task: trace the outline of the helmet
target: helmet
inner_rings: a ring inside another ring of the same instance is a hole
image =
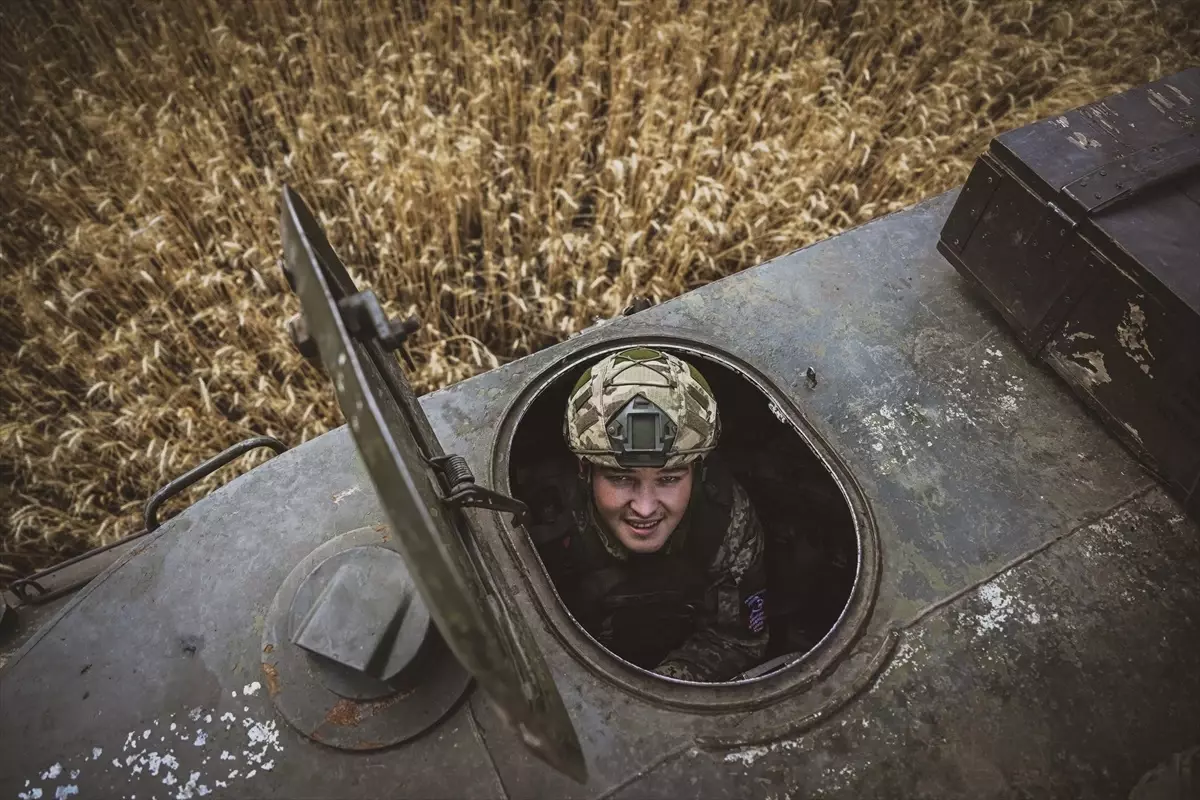
[[[645,347],[629,349],[606,357],[585,371],[569,394],[564,423],[567,445],[577,456],[603,466],[619,468],[680,466],[698,459],[716,447],[720,429],[716,400],[707,381],[693,366],[670,354]]]

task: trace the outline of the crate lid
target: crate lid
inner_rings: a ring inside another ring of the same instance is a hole
[[[1139,281],[1156,285],[1200,316],[1200,123],[1200,68],[1198,66],[994,137],[989,150],[1035,193],[1069,216],[1095,246]]]

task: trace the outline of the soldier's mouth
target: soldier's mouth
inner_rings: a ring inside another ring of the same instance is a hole
[[[623,521],[631,528],[636,532],[643,533],[648,533],[652,531],[662,522],[662,517],[654,520],[644,521],[638,520],[638,521],[627,519]]]

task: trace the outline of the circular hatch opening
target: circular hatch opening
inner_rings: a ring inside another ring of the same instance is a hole
[[[799,415],[768,395],[761,378],[751,379],[726,358],[694,347],[646,343],[687,360],[704,375],[716,395],[723,425],[717,453],[746,491],[763,525],[768,589],[770,644],[761,663],[726,682],[743,682],[775,674],[821,651],[850,609],[863,575],[864,538],[859,534],[864,515],[854,512],[848,499],[857,490],[835,476],[828,453],[820,456],[794,421]],[[542,377],[513,409],[519,416],[511,429],[507,476],[512,495],[536,509],[556,502],[557,492],[546,490],[545,469],[577,473],[577,462],[564,443],[562,421],[568,393],[584,369],[617,347],[610,345]],[[634,666],[600,644],[588,631],[590,642],[628,666]],[[553,581],[554,575],[542,561],[543,572]]]

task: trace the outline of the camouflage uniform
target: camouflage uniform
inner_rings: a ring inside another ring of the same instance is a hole
[[[766,579],[761,525],[746,493],[716,456],[698,467],[687,512],[661,552],[635,555],[626,550],[596,517],[587,480],[571,473],[572,464],[545,466],[529,479],[533,486],[531,531],[543,559],[568,610],[586,630],[604,646],[629,662],[671,678],[707,682],[728,680],[763,660],[768,641]]]

